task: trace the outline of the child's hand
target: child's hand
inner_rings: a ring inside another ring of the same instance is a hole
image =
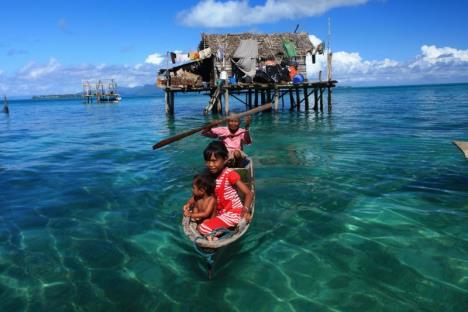
[[[252,216],[250,212],[247,212],[243,215],[245,216],[243,216],[247,223],[251,223],[250,222],[252,218]]]
[[[187,209],[188,210],[184,210],[184,216],[186,217],[190,217],[191,216],[191,212]]]
[[[251,120],[251,116],[249,115],[247,116],[246,116],[244,121],[245,123],[245,128],[249,128],[250,126]]]

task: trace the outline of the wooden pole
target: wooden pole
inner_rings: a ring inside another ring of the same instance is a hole
[[[306,85],[304,88],[304,95],[305,107],[305,111],[308,111],[309,109],[309,104],[308,93],[308,89]]]
[[[248,105],[249,109],[252,109],[252,91],[249,86],[248,95]]]
[[[8,103],[6,96],[7,95],[4,95],[3,100],[3,113],[8,114],[9,114],[9,110]]]
[[[323,89],[324,88],[320,87],[320,111],[323,112]]]
[[[223,105],[222,100],[222,92],[220,92],[218,96],[217,111],[218,114],[222,114],[222,109]]]
[[[229,108],[230,110],[229,103],[229,90],[227,87],[225,90],[225,95],[224,93],[225,99],[225,114],[228,115],[229,113]]]
[[[328,111],[330,112],[332,109],[332,88],[328,87]]]
[[[282,110],[284,110],[284,92],[282,92],[281,101],[282,99]]]
[[[254,103],[255,107],[258,107],[258,89],[255,88]]]
[[[296,107],[297,111],[300,111],[300,102],[301,104],[300,96],[300,92],[298,87],[297,86],[295,90],[296,92],[296,100],[297,98]]]
[[[165,97],[165,110],[168,115],[170,112],[169,96],[169,92],[166,88]]]
[[[290,102],[290,111],[293,111],[294,109],[294,105],[295,105],[294,101],[294,97],[292,91],[292,89],[289,89],[288,92],[289,92]]]
[[[262,105],[266,103],[265,92],[265,90],[261,90],[261,103]]]
[[[313,106],[314,111],[317,111],[318,109],[318,93],[317,88],[314,88],[314,108]]]
[[[277,88],[275,88],[274,101],[274,108],[275,112],[278,112],[279,92]]]
[[[266,96],[267,100],[266,101],[267,103],[271,103],[272,101],[271,93],[271,89],[269,87],[266,92]]]

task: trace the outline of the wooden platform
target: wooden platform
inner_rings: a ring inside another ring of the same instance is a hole
[[[231,91],[235,91],[256,90],[254,89],[263,90],[272,89],[287,90],[305,88],[322,88],[335,87],[337,82],[335,79],[331,81],[318,81],[306,82],[299,84],[291,84],[283,83],[285,84],[269,83],[239,83],[232,85],[228,85],[222,87]],[[208,92],[212,91],[217,88],[215,86],[201,87],[189,87],[180,85],[182,86],[169,86],[165,88],[166,91],[179,92]]]
[[[313,109],[323,111],[324,94],[326,90],[328,101],[328,110],[331,111],[332,103],[332,90],[337,84],[337,80],[330,80],[328,81],[308,81],[300,84],[280,83],[247,83],[227,84],[215,86],[213,85],[201,87],[177,86],[171,85],[164,88],[165,92],[165,101],[166,113],[173,114],[175,105],[174,95],[178,93],[194,92],[203,93],[210,96],[210,100],[204,111],[205,114],[209,112],[218,113],[222,113],[224,105],[224,113],[228,114],[230,109],[229,104],[231,97],[246,105],[246,109],[251,109],[267,103],[273,103],[273,111],[279,111],[279,100],[284,108],[285,99],[287,96],[291,111],[300,111],[302,102],[305,110],[309,110],[309,98],[313,105]]]
[[[468,157],[468,141],[453,141],[453,142],[464,154],[467,159]]]

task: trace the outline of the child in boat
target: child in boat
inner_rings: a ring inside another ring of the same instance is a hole
[[[208,129],[202,130],[202,135],[214,138],[219,138],[224,144],[229,152],[228,157],[230,167],[241,167],[242,161],[247,157],[243,151],[243,145],[250,145],[252,142],[249,131],[250,124],[251,120],[250,116],[246,116],[245,120],[245,124],[244,128],[240,128],[240,119],[236,117],[232,117],[228,119],[228,127],[219,127]]]
[[[216,216],[205,220],[199,225],[198,230],[202,235],[206,236],[210,241],[212,237],[209,234],[218,229],[225,228],[227,229],[235,227],[244,216],[248,222],[250,219],[250,209],[253,199],[253,195],[249,188],[242,182],[239,174],[235,171],[227,167],[228,157],[228,151],[225,145],[219,141],[213,141],[204,149],[204,157],[208,170],[216,179],[216,186],[215,191],[217,204],[216,205]],[[245,200],[243,205],[236,190],[243,193]]]
[[[184,216],[191,218],[197,222],[201,222],[205,219],[210,218],[215,216],[216,197],[215,196],[215,180],[213,176],[208,172],[203,172],[205,173],[195,175],[193,179],[192,186],[192,197],[188,201],[183,207]]]

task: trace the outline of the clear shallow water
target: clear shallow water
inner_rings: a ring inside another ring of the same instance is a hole
[[[205,264],[182,233],[180,208],[189,195],[192,175],[203,166],[201,152],[209,140],[196,135],[155,152],[150,146],[158,140],[208,121],[200,112],[208,97],[198,96],[177,96],[175,118],[165,118],[163,98],[142,98],[126,99],[118,105],[85,105],[77,101],[10,102],[10,118],[0,114],[0,311],[116,311],[197,310],[207,306],[214,310],[307,311],[353,311],[398,310],[465,311],[468,304],[468,162],[451,142],[456,139],[468,140],[468,85],[354,89],[336,89],[332,113],[297,112],[255,116],[252,125],[253,145],[247,148],[255,163],[257,188],[256,217],[245,239],[224,250],[217,259],[214,280],[207,282]]]

